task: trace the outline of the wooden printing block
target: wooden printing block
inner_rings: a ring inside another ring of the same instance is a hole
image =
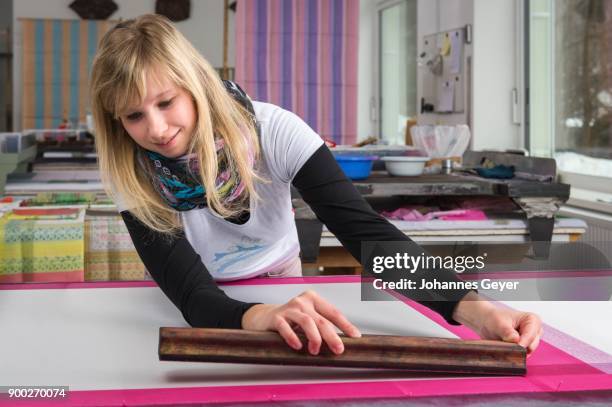
[[[316,366],[401,369],[413,371],[492,375],[524,375],[526,371],[526,349],[516,344],[489,340],[468,340],[440,338],[376,335],[363,335],[360,339],[341,336],[345,349],[344,354],[336,355],[323,342],[319,355],[310,355],[305,345],[298,351],[289,347],[278,333],[272,332],[225,329],[185,328],[161,327],[159,339],[159,359],[163,361],[186,361]],[[298,334],[303,344],[307,343],[305,336]]]

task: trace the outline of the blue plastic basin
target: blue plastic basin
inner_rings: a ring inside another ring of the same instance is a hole
[[[348,177],[353,180],[362,180],[368,178],[372,169],[373,162],[379,157],[373,156],[345,155],[337,155],[335,158],[339,165],[347,176]]]

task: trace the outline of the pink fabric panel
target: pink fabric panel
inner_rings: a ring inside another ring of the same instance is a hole
[[[294,4],[292,18],[294,25],[294,29],[292,33],[292,46],[293,50],[292,59],[292,64],[294,68],[292,85],[292,92],[293,112],[304,119],[305,115],[305,94],[304,90],[305,82],[305,72],[304,43],[303,39],[305,31],[305,25],[303,17],[306,11],[306,0],[297,0]]]
[[[356,34],[359,21],[359,0],[239,0],[237,5],[236,26],[236,80],[253,99],[276,104],[295,113],[303,119],[319,134],[340,144],[353,144],[357,138],[357,60],[358,38]],[[285,34],[292,39],[287,42],[282,41]],[[286,45],[291,43],[291,50]]]
[[[358,62],[359,24],[354,22],[359,22],[359,7],[354,7],[350,4],[352,0],[344,0],[344,9],[348,11],[344,14],[344,24],[345,36],[350,39],[347,46],[343,49],[343,74],[345,81],[343,88],[343,106],[346,106],[343,110],[343,126],[344,124],[343,134],[347,134],[346,144],[353,144],[358,140],[359,136],[357,133],[357,120],[352,120],[350,115],[356,114],[357,110],[358,82],[358,70],[356,69]],[[354,138],[349,137],[354,134]]]
[[[329,3],[324,0],[317,0],[318,4],[318,28],[317,39],[318,43],[317,48],[318,55],[317,76],[318,80],[317,85],[317,113],[318,133],[324,138],[331,138],[330,119],[329,114],[331,110],[330,105],[332,102],[332,96],[329,87],[330,82],[332,58],[330,54],[332,51],[330,33],[330,12]]]

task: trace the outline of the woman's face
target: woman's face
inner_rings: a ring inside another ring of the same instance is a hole
[[[121,123],[131,138],[143,148],[160,154],[169,158],[175,158],[186,154],[196,123],[196,108],[190,94],[186,91],[160,75],[156,75],[154,71],[149,71],[146,78],[146,93],[139,105],[129,106],[127,110],[120,115]]]

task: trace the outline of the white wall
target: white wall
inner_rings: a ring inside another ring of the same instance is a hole
[[[175,24],[179,29],[209,61],[213,66],[218,67],[222,66],[223,14],[223,0],[192,0],[191,5],[191,15],[189,19]],[[21,62],[22,46],[21,27],[18,20],[22,18],[40,18],[79,19],[78,15],[69,8],[70,0],[13,0],[13,24],[14,28],[13,47],[14,52],[13,67],[13,80],[15,92],[13,96],[14,108],[14,122],[16,126],[20,126],[21,120]],[[110,18],[115,20],[132,18],[142,14],[155,12],[155,0],[114,0],[119,9]],[[230,67],[234,65],[234,35],[233,24],[234,12],[229,12],[230,20],[228,55]]]
[[[358,66],[358,91],[357,116],[358,120],[357,127],[357,132],[358,140],[364,139],[370,136],[378,136],[378,131],[376,123],[372,113],[372,103],[374,103],[375,87],[377,79],[374,63],[376,60],[374,53],[376,48],[374,43],[375,35],[376,1],[370,0],[360,0],[359,33]]]
[[[480,150],[488,148],[500,149],[523,148],[523,141],[519,125],[512,122],[512,89],[517,87],[516,49],[517,45],[516,24],[516,12],[517,0],[474,0],[473,83],[473,119],[472,128],[474,136],[474,149]]]

